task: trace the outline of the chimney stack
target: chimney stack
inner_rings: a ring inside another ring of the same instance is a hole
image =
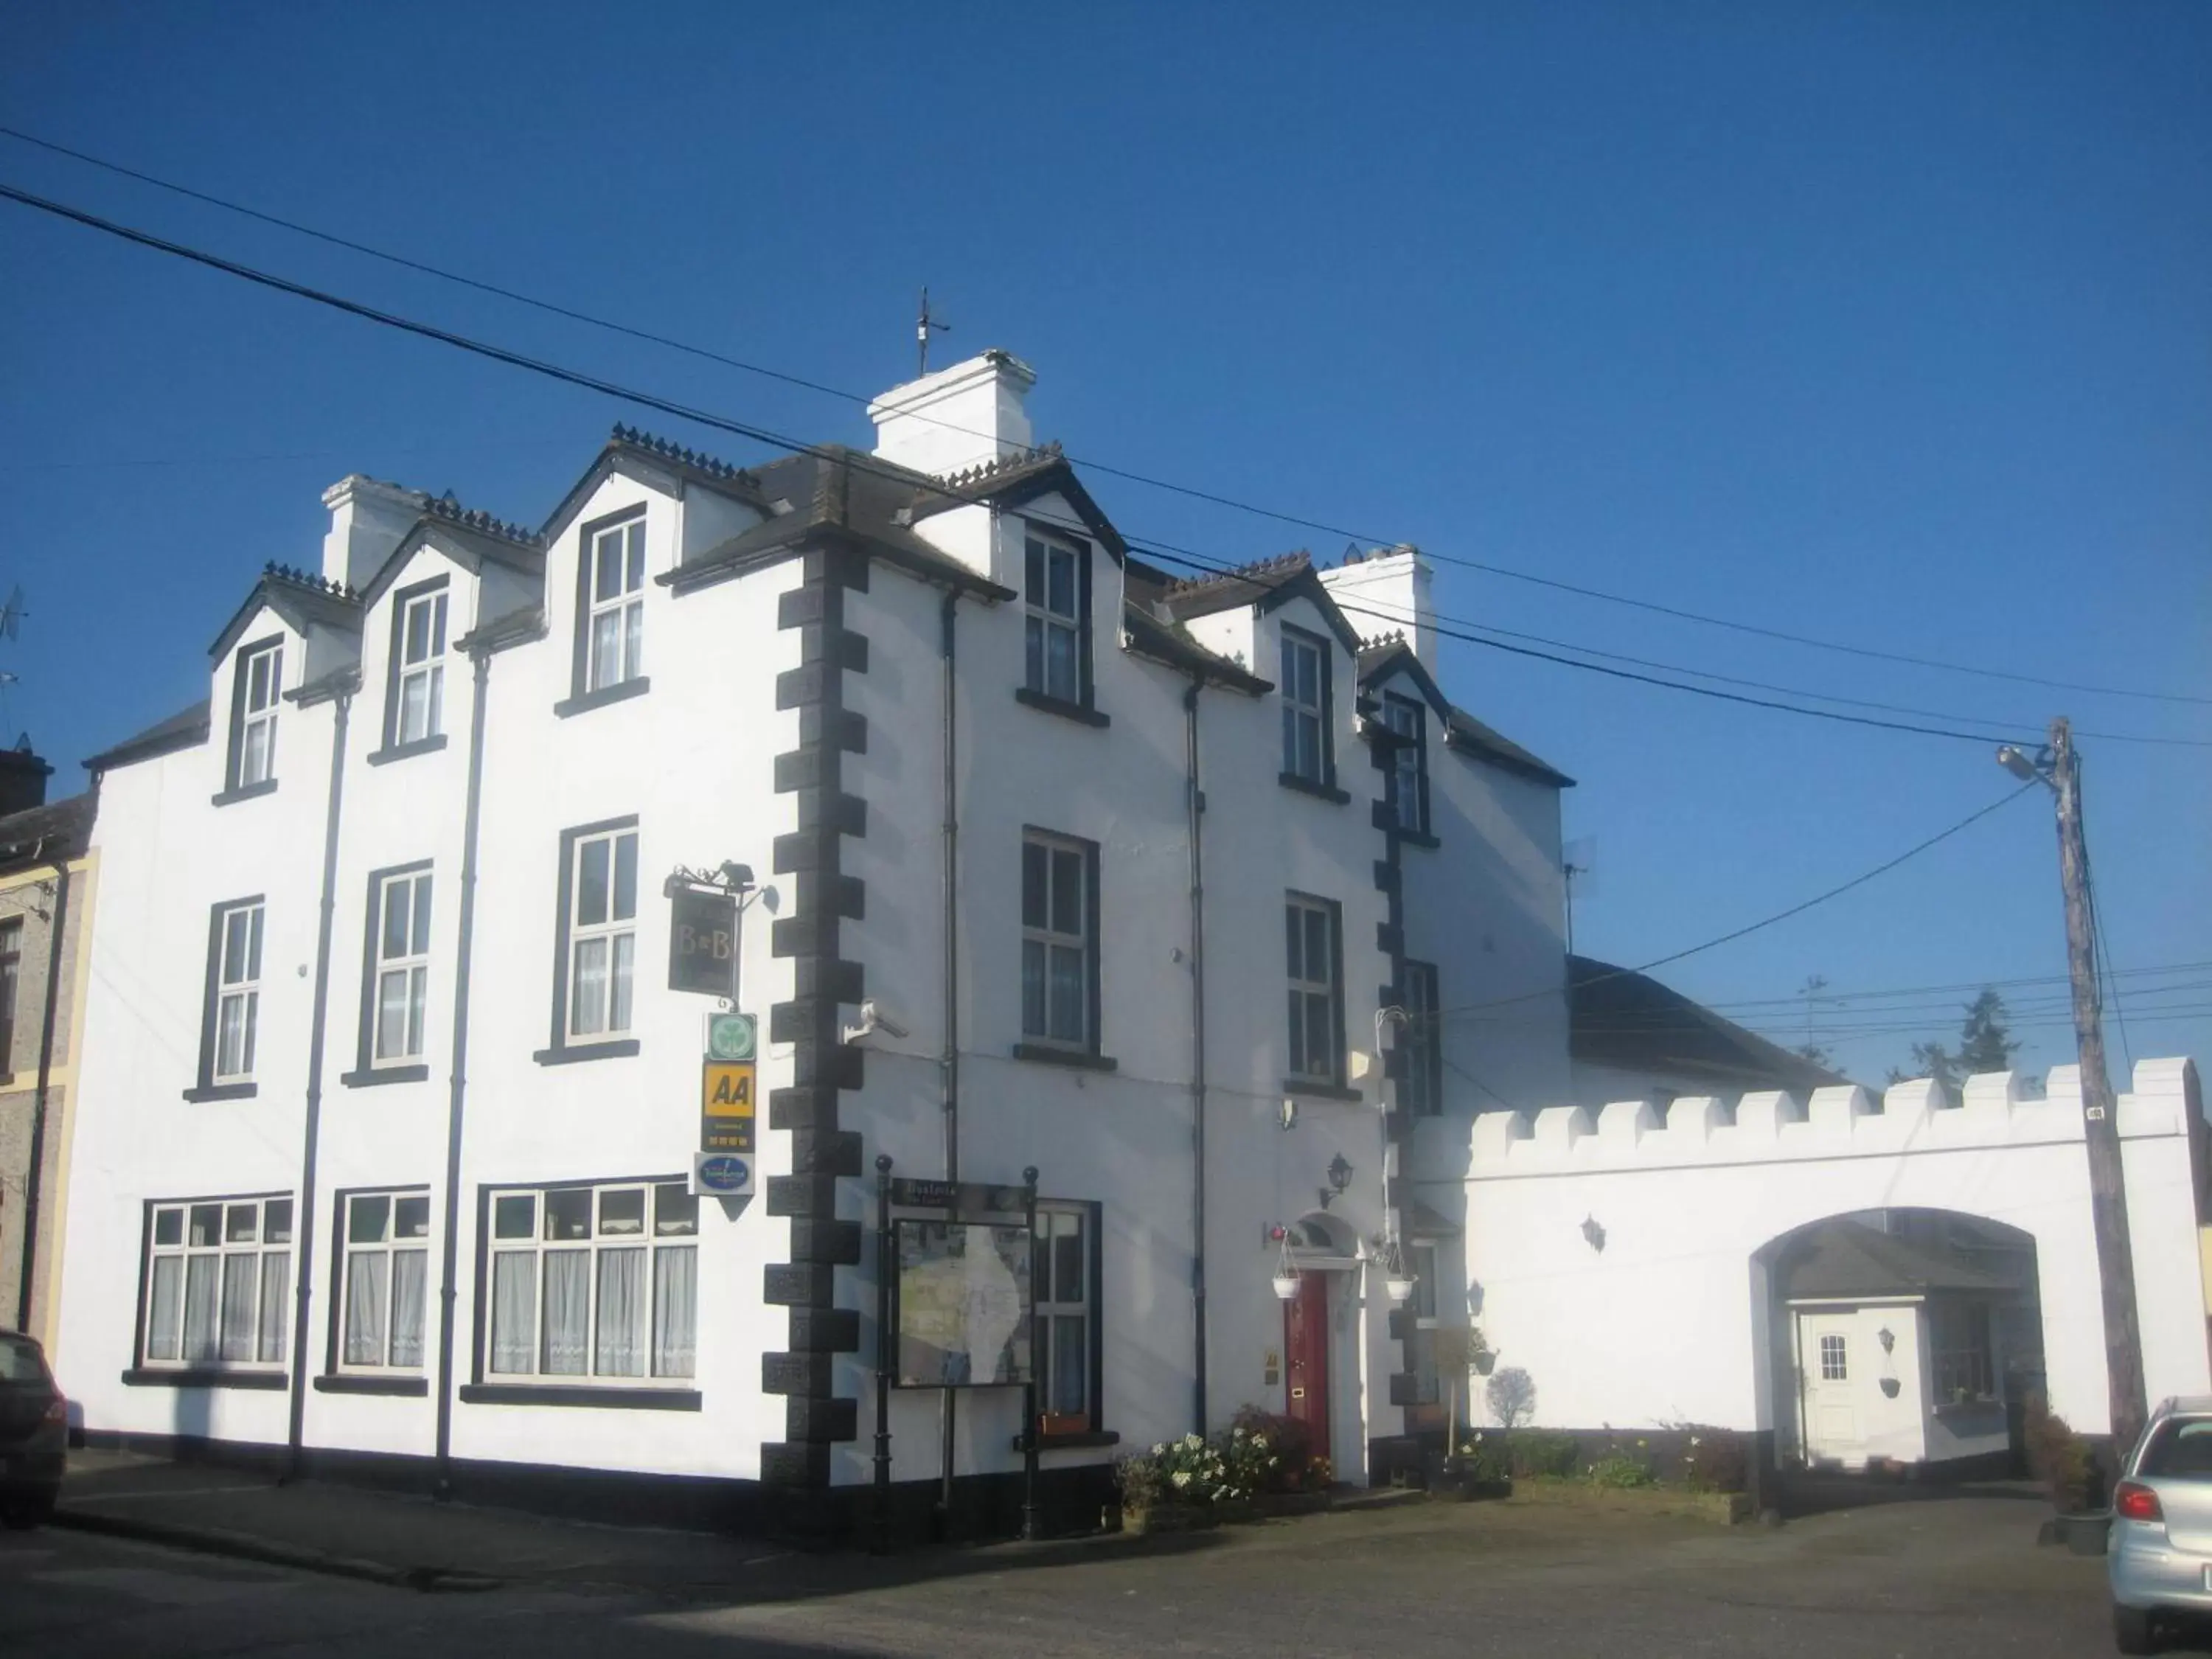
[[[996,349],[891,389],[871,403],[868,412],[878,430],[873,453],[882,459],[939,477],[1029,449],[1033,434],[1024,401],[1036,378],[1033,370],[1009,353]]]
[[[30,750],[27,738],[15,748],[0,751],[0,817],[40,806],[46,803],[46,783],[54,769]]]
[[[331,526],[325,538],[322,572],[325,580],[357,589],[364,587],[425,508],[428,498],[421,493],[356,474],[347,477],[325,490],[322,500],[331,514]]]
[[[1431,595],[1432,569],[1416,548],[1408,544],[1368,552],[1348,549],[1340,565],[1317,571],[1321,580],[1340,605],[1346,607],[1347,621],[1364,641],[1401,633],[1425,669],[1436,673],[1437,623]]]

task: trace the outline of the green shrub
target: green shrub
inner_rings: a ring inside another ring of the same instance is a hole
[[[1462,1429],[1455,1437],[1456,1462],[1462,1478],[1480,1483],[1493,1484],[1509,1481],[1513,1473],[1510,1437],[1493,1431]]]
[[[1614,1452],[1591,1463],[1585,1478],[1594,1486],[1607,1489],[1632,1489],[1652,1486],[1657,1485],[1657,1477],[1649,1463],[1638,1456],[1621,1452]]]
[[[1507,1437],[1508,1455],[1511,1474],[1517,1478],[1566,1477],[1572,1476],[1580,1460],[1580,1447],[1573,1437],[1534,1431],[1522,1431]]]
[[[2090,1443],[2073,1431],[2064,1419],[2049,1409],[2047,1397],[2041,1392],[2030,1393],[2024,1404],[2024,1437],[2031,1470],[2044,1486],[2057,1511],[2065,1514],[2081,1513],[2087,1509],[2095,1474]]]
[[[1745,1436],[1739,1431],[1693,1423],[1671,1423],[1662,1425],[1682,1438],[1678,1466],[1664,1472],[1666,1480],[1695,1492],[1735,1493],[1748,1490],[1750,1450]]]

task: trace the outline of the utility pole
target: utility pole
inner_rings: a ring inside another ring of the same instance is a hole
[[[2092,1216],[2103,1306],[2111,1423],[2116,1457],[2124,1457],[2145,1424],[2147,1403],[2117,1104],[2107,1070],[2095,960],[2095,925],[2080,784],[2080,762],[2067,718],[2053,720],[2047,751],[2032,762],[2014,750],[2000,749],[1999,758],[2015,775],[2039,776],[2055,790],[2067,942],[2091,1188]]]

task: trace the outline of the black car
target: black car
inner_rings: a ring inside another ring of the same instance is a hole
[[[47,1365],[40,1343],[27,1335],[0,1330],[0,1522],[16,1529],[33,1527],[47,1518],[54,1508],[66,1461],[67,1404]]]

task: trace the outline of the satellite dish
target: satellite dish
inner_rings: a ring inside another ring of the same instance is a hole
[[[0,605],[0,635],[11,640],[19,637],[21,622],[27,614],[24,608],[24,595],[20,584],[12,586],[3,605]]]

